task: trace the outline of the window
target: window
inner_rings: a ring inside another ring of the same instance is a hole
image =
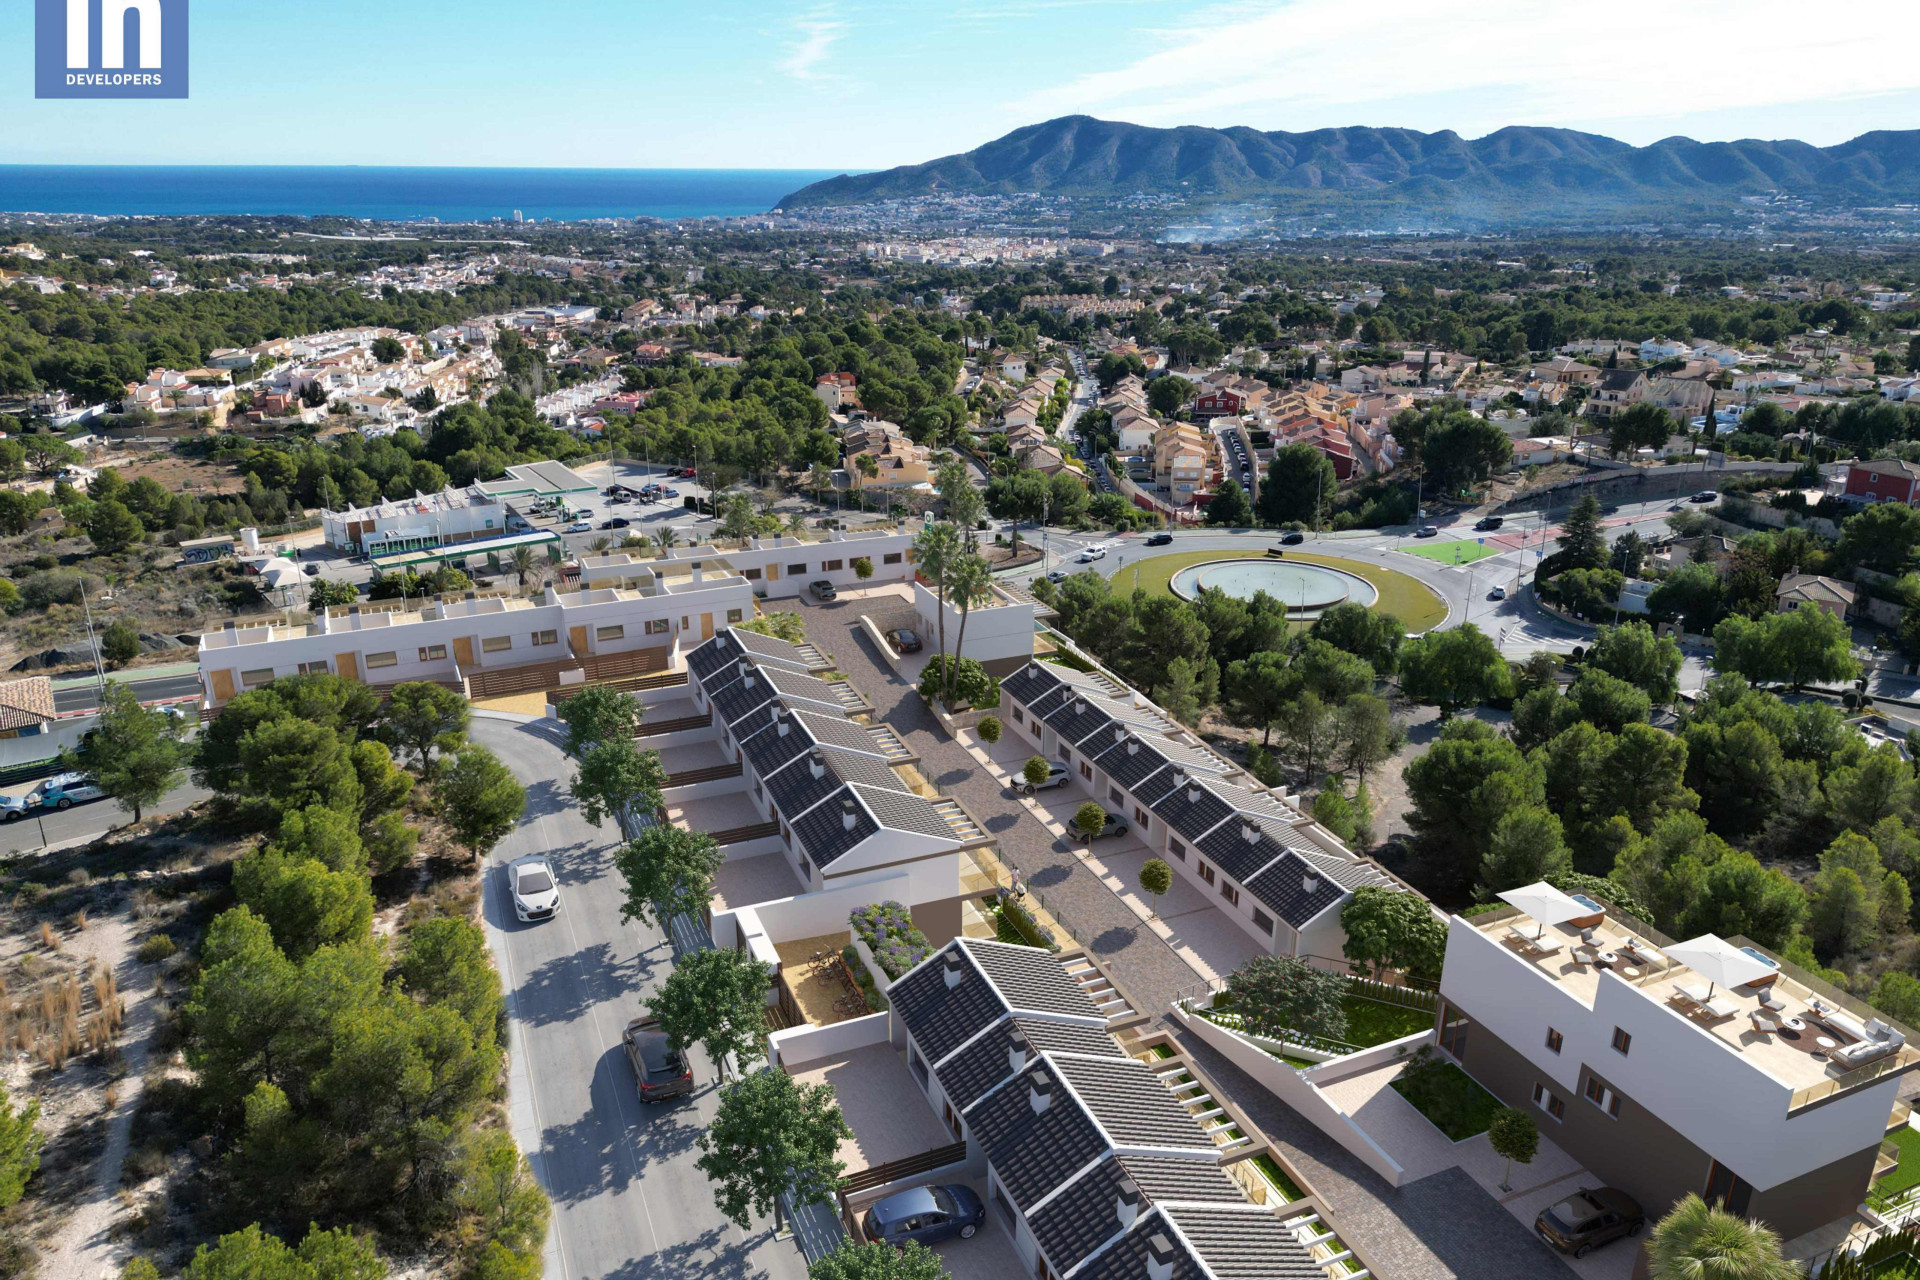
[[[1456,1060],[1464,1062],[1468,1035],[1471,1025],[1470,1019],[1456,1007],[1443,1002],[1439,1024],[1440,1028],[1439,1045]]]
[[[1068,746],[1062,745],[1058,751],[1058,755],[1061,761],[1071,764],[1072,760],[1072,755],[1071,750]]]
[[[908,1047],[908,1061],[913,1073],[924,1091],[929,1087],[929,1072],[924,1060],[911,1043]]]
[[[1263,932],[1271,935],[1274,927],[1274,921],[1263,911],[1256,906],[1252,912],[1254,925]]]
[[[884,555],[882,563],[885,565],[894,565],[902,563],[902,554],[897,552],[895,553],[888,553]]]
[[[544,630],[532,633],[532,642],[533,646],[551,645],[557,643],[557,630]]]
[[[843,560],[837,560],[823,561],[821,566],[822,572],[835,572],[843,569]]]
[[[1016,707],[1012,710],[1012,715],[1015,723],[1020,724],[1024,723],[1024,713],[1020,708]]]
[[[728,624],[736,624],[742,622],[744,618],[743,610],[738,608],[733,609],[729,609],[726,614],[726,620]]]
[[[241,676],[242,684],[246,686],[257,686],[269,683],[274,679],[274,672],[272,668],[243,670]]]
[[[1232,905],[1238,906],[1240,894],[1237,888],[1224,880],[1220,885],[1220,895]]]
[[[1563,1044],[1563,1034],[1550,1027],[1547,1030],[1545,1045],[1550,1052],[1557,1054],[1561,1052]]]
[[[1185,861],[1186,850],[1183,844],[1175,840],[1170,840],[1168,848],[1171,855],[1175,860]]]
[[[1125,804],[1122,792],[1117,788],[1110,787],[1109,792],[1110,802],[1117,805]]]
[[[511,638],[506,636],[483,637],[481,647],[483,652],[495,652],[511,650],[513,646]]]
[[[1536,1082],[1532,1095],[1534,1104],[1557,1121],[1564,1119],[1564,1102],[1544,1086]]]
[[[802,854],[799,858],[799,868],[802,879],[810,883],[813,875],[813,869],[810,860]]]
[[[1209,865],[1202,861],[1196,861],[1196,866],[1199,874],[1203,881],[1210,885],[1215,884],[1216,880],[1214,871]]]
[[[1136,806],[1134,812],[1134,819],[1141,826],[1143,836],[1145,833],[1151,816],[1143,808]]]
[[[330,673],[329,663],[325,660],[298,663],[298,673],[304,675],[322,675]]]
[[[1617,1052],[1624,1056],[1629,1053],[1632,1036],[1619,1027],[1615,1027],[1612,1036],[1611,1047]]]
[[[797,564],[789,564],[786,569],[787,576],[804,576],[807,571],[807,566],[803,563]]]
[[[1091,780],[1093,776],[1093,772],[1090,765],[1084,761],[1079,766],[1080,774],[1084,779]]]
[[[650,619],[645,622],[645,635],[665,634],[669,632],[672,623],[667,619]]]
[[[364,665],[368,668],[383,668],[397,665],[397,653],[393,651],[370,653],[364,655]]]
[[[745,568],[741,570],[741,576],[747,580],[758,581],[762,579],[763,574],[761,568]]]
[[[1752,1192],[1752,1186],[1715,1160],[1711,1166],[1704,1198],[1709,1205],[1718,1205],[1733,1214],[1744,1216],[1747,1212]]]
[[[1620,1107],[1620,1096],[1614,1091],[1601,1083],[1598,1078],[1589,1076],[1585,1084],[1584,1093],[1587,1099],[1610,1116],[1618,1118]]]
[[[619,640],[624,638],[624,625],[601,626],[596,628],[595,636],[596,640],[601,641]]]
[[[445,660],[447,656],[447,647],[443,645],[421,646],[418,651],[418,660],[422,662]]]

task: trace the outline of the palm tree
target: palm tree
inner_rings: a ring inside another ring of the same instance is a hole
[[[833,469],[825,463],[815,462],[809,470],[808,483],[814,494],[816,501],[822,501],[821,495],[834,486]]]
[[[589,548],[595,555],[604,556],[611,548],[611,540],[604,535],[595,538],[589,544]]]
[[[1798,1280],[1800,1269],[1780,1254],[1780,1238],[1771,1228],[1707,1204],[1691,1193],[1654,1227],[1647,1246],[1651,1273],[1655,1280]]]
[[[526,586],[529,576],[533,569],[535,559],[533,549],[524,545],[514,549],[511,557],[511,561],[521,587]]]
[[[855,483],[861,497],[861,510],[865,511],[865,482],[875,479],[879,476],[879,467],[877,461],[871,453],[861,453],[855,460]]]
[[[967,618],[973,604],[987,597],[991,576],[990,567],[982,557],[969,551],[955,558],[948,572],[948,584],[957,601],[960,614],[960,624],[956,642],[956,659],[947,665],[943,697],[950,703],[954,694],[959,656],[964,650],[964,637]]]
[[[665,525],[655,532],[652,539],[659,556],[664,557],[677,544],[678,536],[676,527],[672,525]]]
[[[944,666],[946,653],[944,639],[945,605],[949,576],[960,553],[959,540],[951,524],[939,523],[926,527],[916,538],[914,544],[916,571],[935,587],[940,606],[937,615],[938,651]]]

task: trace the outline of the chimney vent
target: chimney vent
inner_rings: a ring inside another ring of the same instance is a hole
[[[1114,728],[1114,741],[1116,745],[1120,744],[1126,741],[1126,731],[1124,727],[1117,725]]]
[[[1200,800],[1202,791],[1196,780],[1188,787],[1187,794],[1187,799],[1190,804],[1197,804]]]
[[[1147,1270],[1148,1280],[1171,1280],[1175,1255],[1173,1245],[1165,1234],[1158,1232],[1149,1237],[1147,1248]]]
[[[944,961],[944,977],[946,986],[951,989],[957,986],[962,979],[964,973],[962,960],[957,949],[947,950]]]
[[[1302,883],[1303,892],[1310,895],[1317,891],[1319,884],[1319,878],[1314,874],[1310,872],[1303,876]]]
[[[1030,1044],[1018,1026],[1011,1026],[1008,1038],[1008,1060],[1010,1072],[1017,1073],[1025,1068]]]
[[[1043,1113],[1050,1106],[1051,1084],[1050,1078],[1043,1069],[1034,1073],[1030,1078],[1030,1104],[1035,1114]]]
[[[1250,820],[1243,822],[1242,833],[1243,837],[1247,843],[1257,843],[1261,835],[1261,831],[1257,824]]]
[[[842,806],[843,812],[843,827],[849,831],[853,830],[856,824],[856,804],[851,796],[843,798]]]
[[[1129,756],[1138,754],[1140,745],[1137,740],[1128,740],[1127,745],[1127,752]]]
[[[1118,1185],[1116,1210],[1121,1230],[1128,1230],[1139,1215],[1141,1203],[1141,1193],[1136,1183],[1129,1177],[1123,1176]]]
[[[1082,699],[1076,699],[1074,703],[1074,711],[1076,715],[1083,714],[1086,710],[1086,702]]]
[[[810,758],[809,766],[812,777],[816,779],[823,777],[826,770],[825,757],[818,751],[814,751]]]

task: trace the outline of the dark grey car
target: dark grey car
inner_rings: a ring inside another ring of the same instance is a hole
[[[642,1102],[656,1102],[693,1092],[694,1080],[690,1064],[682,1053],[675,1050],[655,1020],[643,1016],[629,1021],[623,1035],[623,1046],[636,1078],[638,1096]]]

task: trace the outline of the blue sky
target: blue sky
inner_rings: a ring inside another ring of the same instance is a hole
[[[1601,9],[1562,0],[1252,0],[1221,4],[1152,0],[811,0],[793,4],[651,0],[308,0],[192,0],[192,97],[186,101],[81,102],[32,99],[32,4],[14,0],[0,7],[0,47],[15,52],[0,86],[0,163],[265,163],[877,168],[964,150],[1023,124],[1074,112],[1145,123],[1304,129],[1348,124],[1395,125],[1477,136],[1507,124],[1564,125],[1644,143],[1680,132],[1701,138],[1792,137],[1827,145],[1871,129],[1920,127],[1920,62],[1901,50],[1916,28],[1908,0],[1616,0]]]

